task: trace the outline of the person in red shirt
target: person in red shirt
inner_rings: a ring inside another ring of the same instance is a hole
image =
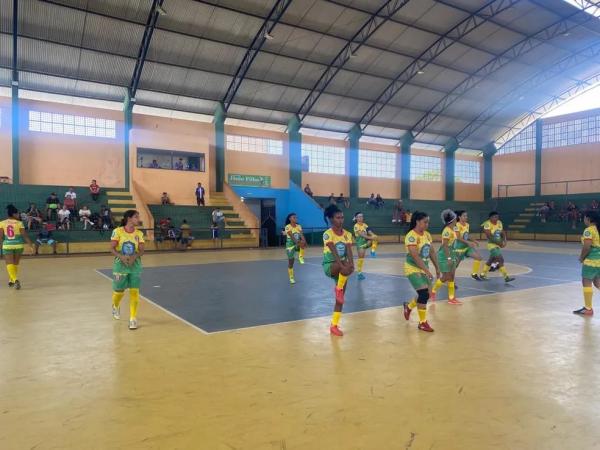
[[[91,196],[93,200],[94,201],[98,201],[98,200],[100,193],[100,187],[97,183],[96,180],[92,180],[92,181],[89,187]]]

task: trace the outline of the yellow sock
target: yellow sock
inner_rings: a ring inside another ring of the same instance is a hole
[[[9,280],[11,283],[15,281],[17,279],[16,266],[13,264],[7,264],[6,267],[8,274]]]
[[[377,240],[373,240],[372,243],[371,247],[374,252],[376,250],[378,246],[378,242]]]
[[[417,309],[419,317],[419,322],[422,323],[426,321],[427,312],[426,308],[422,309],[419,308]]]
[[[454,281],[450,281],[447,283],[448,287],[448,295],[449,299],[454,299],[455,297],[455,285]]]
[[[118,308],[123,297],[124,297],[125,293],[123,292],[121,292],[113,291],[112,297],[112,301],[113,305],[114,306]]]
[[[485,263],[484,268],[482,274],[485,275],[489,272],[490,268],[490,266],[486,264]]]
[[[344,288],[348,277],[343,275],[340,273],[338,277],[337,286],[338,289],[342,289]]]
[[[299,258],[302,259],[304,258],[305,249],[304,248],[300,248],[299,251]]]
[[[506,279],[508,276],[508,274],[506,268],[503,266],[499,268],[499,270]]]
[[[139,302],[139,289],[135,288],[131,288],[130,291],[130,319],[134,319],[137,317],[137,313]]]
[[[412,299],[408,304],[409,309],[412,309],[416,307],[417,305],[417,301],[416,299]]]
[[[364,258],[358,258],[357,265],[357,269],[359,273],[361,273],[363,268],[364,262]]]
[[[439,288],[443,285],[443,281],[441,279],[437,279],[432,289],[432,292],[435,293],[436,293]]]
[[[288,274],[290,279],[293,279],[294,277],[294,269],[292,268],[288,268]]]
[[[334,311],[332,316],[331,323],[332,326],[336,326],[338,325],[341,318],[341,310],[340,312]]]
[[[583,291],[585,304],[586,309],[592,309],[593,292],[593,288],[591,287],[583,287]]]
[[[480,269],[481,263],[481,261],[475,260],[473,263],[473,267],[472,274],[478,274]]]

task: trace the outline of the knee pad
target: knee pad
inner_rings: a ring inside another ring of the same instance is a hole
[[[417,291],[418,296],[417,299],[417,303],[420,304],[427,304],[430,295],[429,294],[429,290],[427,289],[421,289]]]

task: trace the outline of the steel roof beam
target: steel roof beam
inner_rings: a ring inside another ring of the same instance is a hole
[[[379,28],[411,0],[388,0],[373,14],[369,18],[338,53],[315,84],[297,112],[301,122],[312,108],[333,79],[346,63],[367,41]]]
[[[496,147],[500,149],[505,144],[514,137],[521,131],[530,125],[538,119],[570,99],[598,86],[600,82],[600,72],[596,74],[579,81],[558,95],[550,97],[552,98],[534,109],[529,111],[523,116],[517,122],[510,126],[509,130],[495,140]]]
[[[248,48],[222,100],[226,114],[256,55],[260,52],[264,43],[285,12],[293,0],[276,0],[276,1],[269,14],[256,34],[251,44]]]
[[[488,121],[498,113],[523,97],[529,95],[539,86],[554,78],[563,75],[567,71],[577,66],[595,62],[600,64],[600,42],[597,42],[592,45],[547,66],[540,71],[529,78],[504,96],[490,107],[484,110],[464,128],[457,134],[456,139],[460,142],[465,141]]]
[[[453,27],[426,49],[393,80],[372,104],[370,108],[364,113],[359,123],[363,129],[370,124],[373,120],[399,91],[406,86],[408,82],[419,73],[436,58],[448,48],[472,31],[484,23],[490,18],[508,9],[520,0],[492,0],[472,14]]]
[[[160,14],[159,12],[165,0],[153,0],[152,4],[145,27],[144,33],[138,54],[135,67],[129,87],[129,97],[132,102],[135,101],[135,96],[140,80],[147,54],[158,18]]]
[[[413,133],[416,137],[421,133],[425,131],[427,127],[453,103],[464,94],[490,75],[511,62],[542,44],[577,27],[594,18],[584,11],[579,11],[563,19],[559,20],[543,30],[533,34],[520,41],[505,51],[500,55],[479,68],[473,75],[464,80],[424,115],[419,120],[412,129]]]

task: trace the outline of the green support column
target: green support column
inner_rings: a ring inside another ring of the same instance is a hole
[[[411,146],[414,141],[413,133],[407,132],[401,140],[401,175],[400,179],[401,187],[401,199],[406,200],[410,200],[410,177],[411,155]]]
[[[455,154],[458,147],[458,142],[453,137],[444,147],[445,152],[444,167],[445,189],[445,199],[448,201],[454,201],[455,197]]]
[[[302,162],[301,147],[302,137],[300,131],[301,123],[297,115],[289,119],[288,126],[289,161],[289,175],[290,181],[302,188]]]
[[[131,98],[129,92],[126,96],[124,103],[124,137],[123,135],[124,143],[124,185],[125,189],[130,189],[130,132],[132,128],[133,118],[132,112],[135,101],[135,99]]]
[[[349,156],[348,160],[349,164],[349,194],[350,198],[359,198],[359,143],[362,133],[360,126],[356,125],[350,130],[348,135],[349,141]]]
[[[12,106],[11,115],[12,129],[11,133],[12,141],[12,182],[16,185],[20,184],[20,166],[19,162],[20,156],[20,151],[19,147],[20,141],[19,137],[20,119],[20,111],[18,93],[18,80],[13,80],[11,96]]]
[[[493,161],[493,157],[497,150],[494,144],[490,142],[483,150],[483,165],[484,165],[483,169],[484,177],[483,176],[484,184],[484,201],[490,200],[492,197]]]
[[[540,197],[541,193],[542,164],[542,139],[543,121],[539,118],[535,123],[536,138],[535,155],[535,195]]]
[[[225,179],[224,175],[225,173],[225,128],[224,128],[226,117],[226,112],[223,105],[219,104],[216,109],[214,115],[215,137],[215,170],[216,192],[223,192],[223,187]]]

